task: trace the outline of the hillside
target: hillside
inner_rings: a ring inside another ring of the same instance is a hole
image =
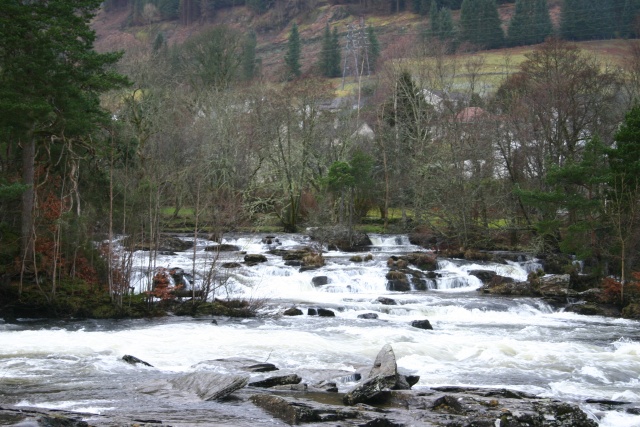
[[[415,46],[415,42],[429,25],[429,18],[407,11],[394,14],[362,14],[354,7],[346,5],[331,5],[325,1],[321,1],[310,11],[298,14],[291,12],[289,17],[272,11],[259,16],[243,5],[220,10],[210,22],[183,25],[177,21],[164,21],[150,22],[146,25],[130,25],[130,14],[128,10],[110,12],[100,11],[93,24],[98,36],[96,47],[99,51],[124,50],[129,53],[149,48],[158,33],[162,33],[169,45],[179,45],[192,36],[217,25],[224,25],[244,31],[254,30],[258,37],[257,55],[261,63],[261,74],[268,80],[277,80],[281,74],[290,24],[293,20],[298,24],[302,42],[302,73],[313,73],[313,67],[320,50],[322,35],[326,24],[338,29],[341,45],[344,50],[349,25],[358,26],[361,22],[374,27],[381,47],[381,58],[397,57],[407,50],[407,46]],[[580,47],[591,52],[605,61],[616,64],[623,60],[628,42],[620,39],[579,42]],[[498,63],[502,63],[504,55],[510,57],[510,67],[516,67],[531,47],[521,47],[500,49],[477,53],[485,58],[486,63],[484,73],[494,74]],[[514,4],[502,4],[498,10],[505,30],[514,13]],[[557,30],[559,23],[560,0],[551,0],[549,5],[552,21]],[[459,20],[459,11],[454,11],[454,21]]]

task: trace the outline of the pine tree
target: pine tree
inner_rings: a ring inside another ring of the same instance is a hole
[[[333,69],[333,51],[332,53],[333,45],[332,36],[331,31],[328,24],[326,24],[323,36],[321,51],[318,60],[318,65],[322,75],[325,77],[332,77]]]
[[[380,45],[376,35],[373,27],[370,24],[367,28],[368,53],[369,65],[371,70],[375,70],[377,62],[379,58],[380,54]]]
[[[301,53],[301,43],[299,34],[297,24],[294,22],[290,31],[288,41],[287,51],[284,58],[287,72],[287,79],[290,80],[299,77],[301,73],[300,57]]]
[[[449,8],[445,7],[439,11],[438,15],[439,15],[438,19],[440,24],[440,29],[439,38],[442,40],[451,40],[455,38],[455,29],[452,17],[451,11]]]
[[[621,36],[626,37],[637,37],[638,33],[638,24],[640,21],[640,0],[625,0],[624,7],[621,16],[622,28],[621,32]]]
[[[337,27],[334,27],[332,33],[332,39],[331,48],[332,46],[331,55],[332,60],[331,63],[332,67],[331,73],[331,77],[337,77],[342,74],[341,67],[341,53],[340,49],[339,36],[338,32]]]
[[[37,147],[54,144],[54,136],[59,140],[65,139],[70,145],[76,140],[92,141],[85,137],[97,128],[99,124],[108,122],[109,114],[101,108],[99,95],[113,88],[128,84],[126,79],[110,70],[122,55],[114,53],[99,53],[92,49],[96,36],[90,25],[100,5],[100,0],[15,1],[1,0],[0,5],[0,106],[0,133],[10,129],[19,135],[22,145],[23,184],[27,187],[22,200],[22,249],[25,254],[30,248],[34,202],[34,184]]]
[[[460,15],[460,19],[461,39],[476,44],[480,37],[481,3],[485,0],[463,0]]]
[[[480,45],[485,46],[487,48],[495,48],[503,46],[504,42],[504,34],[501,25],[501,21],[498,13],[496,1],[494,0],[483,0],[482,27],[482,37]]]
[[[571,40],[583,40],[613,37],[614,31],[613,15],[614,7],[613,0],[564,0],[561,12],[561,34],[564,39]]]
[[[435,0],[432,0],[430,6],[429,12],[430,26],[430,35],[433,37],[439,37],[441,25],[440,22],[440,18],[439,9]]]
[[[515,12],[508,29],[508,41],[509,45],[515,46],[527,44],[530,42],[530,36],[532,32],[533,6],[533,0],[517,0],[515,4]]]
[[[534,8],[534,27],[533,31],[535,36],[532,40],[533,43],[540,43],[547,39],[553,32],[553,27],[548,7],[547,0],[536,0]]]

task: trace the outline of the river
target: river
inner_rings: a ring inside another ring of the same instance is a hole
[[[98,321],[90,320],[70,322],[23,319],[14,324],[0,322],[0,403],[33,407],[57,408],[94,414],[121,414],[140,419],[160,419],[171,425],[253,426],[268,418],[262,411],[244,402],[203,402],[178,392],[145,392],[145,386],[180,373],[209,369],[202,361],[232,357],[243,357],[272,363],[284,370],[331,369],[351,372],[370,366],[379,350],[388,342],[393,346],[400,369],[421,376],[416,388],[452,385],[504,387],[577,403],[604,427],[640,426],[640,416],[585,403],[587,399],[627,401],[640,405],[640,324],[636,321],[574,314],[555,309],[540,299],[485,296],[474,291],[481,283],[467,271],[486,268],[520,280],[539,265],[533,260],[510,264],[472,263],[441,258],[438,266],[441,277],[429,283],[429,291],[395,292],[386,291],[387,258],[420,249],[410,244],[406,236],[371,236],[374,245],[358,255],[372,254],[373,260],[358,263],[348,260],[355,254],[336,251],[326,252],[327,265],[316,271],[299,272],[297,267],[286,266],[280,256],[267,254],[267,263],[225,270],[217,296],[239,296],[262,304],[261,317],[248,319],[219,318],[216,326],[210,318],[167,317],[149,320]],[[304,235],[281,235],[273,245],[264,244],[258,235],[228,236],[223,243],[236,245],[248,253],[267,253],[268,248],[293,248],[312,243]],[[153,265],[193,269],[193,251],[159,256]],[[196,257],[196,285],[211,264],[213,253],[204,249],[213,242],[198,239]],[[138,292],[146,288],[148,253],[137,252],[134,282]],[[127,353],[153,364],[153,368],[129,365],[120,359]],[[306,316],[309,306],[333,309],[335,317]],[[279,315],[284,309],[294,306],[301,308],[305,315],[292,317]],[[434,330],[415,329],[410,322],[428,318]],[[217,263],[243,258],[237,252],[225,254]],[[398,305],[383,305],[376,300],[381,296],[393,298]],[[327,285],[313,286],[312,278],[326,275]],[[378,319],[357,318],[362,313],[377,313]],[[268,425],[286,425],[273,419]],[[354,384],[343,383],[340,392]]]

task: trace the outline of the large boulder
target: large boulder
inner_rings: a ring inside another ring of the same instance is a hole
[[[249,375],[227,375],[211,372],[196,371],[176,377],[170,381],[174,388],[195,393],[203,400],[209,401],[222,398],[247,385],[249,379]]]
[[[189,241],[185,241],[175,236],[165,235],[164,234],[159,236],[158,241],[148,241],[150,240],[138,241],[136,237],[128,237],[123,240],[123,246],[137,250],[147,251],[154,250],[170,253],[175,252],[185,251],[193,248],[194,243]]]
[[[361,232],[347,228],[347,227],[336,226],[334,227],[316,227],[309,230],[310,237],[315,240],[327,245],[330,250],[352,251],[357,250],[361,250],[373,244],[366,233]]]
[[[407,390],[420,379],[415,376],[408,376],[398,373],[395,355],[390,344],[386,344],[379,352],[370,371],[363,381],[350,390],[343,398],[343,402],[347,405],[352,405],[360,403],[373,404],[385,403],[391,397],[391,390]]]
[[[244,259],[245,263],[250,264],[254,264],[267,262],[267,258],[265,255],[261,254],[248,254],[244,256]]]

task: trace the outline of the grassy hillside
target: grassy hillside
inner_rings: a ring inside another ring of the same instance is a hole
[[[245,7],[237,7],[221,10],[211,22],[183,26],[177,21],[150,22],[142,26],[130,25],[129,12],[125,10],[107,13],[101,11],[93,23],[98,36],[96,47],[99,51],[113,50],[125,50],[129,55],[150,47],[158,33],[162,33],[169,45],[179,45],[192,36],[217,25],[225,25],[245,31],[254,30],[258,36],[257,54],[261,62],[261,74],[268,80],[278,80],[282,74],[284,53],[286,49],[288,33],[292,19],[297,22],[303,44],[302,51],[302,74],[314,74],[314,67],[320,51],[322,35],[326,24],[337,27],[340,35],[340,43],[344,47],[349,24],[358,26],[361,21],[374,27],[381,46],[381,59],[402,57],[419,44],[420,36],[429,23],[428,18],[411,13],[358,15],[357,9],[344,5],[330,5],[326,2],[319,1],[318,6],[309,12],[287,16],[271,11],[263,15],[257,15]],[[506,75],[516,70],[532,47],[528,46],[472,53],[458,54],[457,58],[463,63],[472,57],[481,58],[480,73],[484,91],[492,91]],[[579,42],[579,46],[606,63],[619,64],[624,60],[629,40],[612,40]],[[513,3],[500,6],[500,15],[506,29],[513,14]],[[557,27],[560,5],[560,0],[551,0],[549,4],[553,22]],[[454,20],[458,19],[459,11],[454,11]],[[336,79],[336,86],[340,86],[341,79]],[[459,74],[464,78],[464,71]]]

